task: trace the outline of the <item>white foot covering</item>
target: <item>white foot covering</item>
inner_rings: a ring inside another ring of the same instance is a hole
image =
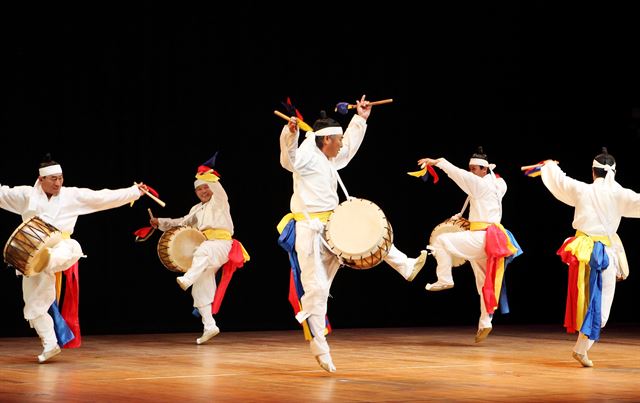
[[[593,362],[588,357],[586,353],[584,355],[576,352],[572,352],[572,357],[576,360],[584,367],[593,367]]]
[[[454,287],[454,283],[446,283],[439,281],[435,282],[437,283],[428,283],[425,287],[426,290],[435,292],[436,291],[440,291],[452,288]]]
[[[61,348],[57,345],[52,349],[47,351],[42,351],[44,352],[37,356],[39,363],[43,363],[57,355],[61,352]]]
[[[413,270],[412,272],[406,280],[410,282],[414,280],[417,275],[425,265],[427,257],[427,251],[425,250],[424,249],[416,259],[414,263]]]
[[[331,355],[328,353],[327,353],[319,355],[315,357],[320,366],[326,371],[331,373],[336,372],[336,368],[332,361]]]
[[[187,282],[183,277],[178,277],[177,276],[176,281],[181,288],[181,289],[185,291],[191,286]]]
[[[209,330],[205,330],[201,337],[197,338],[196,342],[198,345],[202,344],[206,342],[220,333],[220,328],[216,327]]]

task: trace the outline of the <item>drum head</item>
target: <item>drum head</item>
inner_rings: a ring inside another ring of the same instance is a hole
[[[325,233],[328,243],[347,256],[361,256],[369,254],[384,243],[384,238],[389,234],[389,224],[382,210],[375,204],[367,200],[354,198],[340,204],[334,211],[328,220]]]
[[[188,227],[184,227],[177,231],[169,244],[169,253],[171,258],[176,265],[185,272],[191,267],[193,256],[198,246],[207,239],[198,229]]]

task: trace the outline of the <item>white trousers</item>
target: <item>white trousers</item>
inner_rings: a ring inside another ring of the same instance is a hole
[[[30,320],[47,313],[49,308],[53,303],[56,297],[55,280],[55,273],[66,270],[83,256],[82,250],[78,242],[72,239],[64,239],[49,250],[50,258],[49,263],[46,268],[38,274],[28,277],[24,276],[22,281],[23,297],[25,303],[23,312],[25,320]]]
[[[485,243],[486,231],[464,231],[462,232],[455,232],[443,233],[436,237],[431,247],[437,262],[436,273],[439,281],[452,284],[454,283],[452,273],[452,263],[453,257],[457,257],[465,259],[469,261],[473,270],[476,282],[476,288],[479,296],[480,304],[480,315],[478,323],[479,329],[492,327],[492,315],[488,313],[482,295],[482,289],[486,276],[486,262],[487,256],[484,249]]]
[[[183,278],[187,284],[192,285],[191,291],[194,303],[194,307],[198,308],[210,305],[213,301],[217,286],[215,277],[218,270],[228,261],[228,257],[232,244],[233,240],[206,240],[199,245],[194,254],[191,266],[183,276]]]

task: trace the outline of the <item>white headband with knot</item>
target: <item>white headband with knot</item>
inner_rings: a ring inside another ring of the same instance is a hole
[[[616,166],[615,162],[613,165],[602,164],[598,162],[598,161],[594,159],[592,163],[592,168],[599,168],[603,169],[608,172],[611,171],[615,171],[616,167]]]
[[[39,168],[39,176],[43,176],[42,177],[51,175],[62,174],[62,170],[60,164],[55,164],[57,165],[46,166],[48,167]]]
[[[491,170],[495,169],[496,165],[488,163],[488,161],[484,159],[478,158],[470,158],[469,163],[469,165],[475,165],[483,167],[487,167]]]
[[[341,127],[337,126],[329,126],[331,127],[326,127],[315,132],[314,133],[315,136],[323,136],[338,135],[342,135],[343,131]]]

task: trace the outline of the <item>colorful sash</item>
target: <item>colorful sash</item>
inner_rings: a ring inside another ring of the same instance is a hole
[[[608,256],[604,245],[610,245],[609,237],[603,236],[590,236],[578,231],[575,236],[567,239],[557,252],[563,262],[568,265],[568,283],[566,304],[564,326],[568,333],[574,333],[578,329],[590,339],[595,341],[599,340],[601,324],[602,273],[609,265]]]
[[[56,281],[56,299],[48,311],[54,320],[54,330],[58,339],[58,344],[64,348],[77,348],[81,346],[81,337],[79,321],[79,294],[78,261],[64,271],[55,273]],[[61,313],[58,309],[62,292],[62,272],[65,276],[65,283],[63,300]],[[71,234],[63,231],[62,236],[63,239],[71,239]]]
[[[485,243],[485,252],[487,255],[486,272],[485,279],[482,289],[482,295],[486,309],[489,314],[493,314],[498,306],[501,305],[501,312],[505,314],[509,312],[506,290],[506,282],[504,276],[507,265],[516,257],[523,253],[513,234],[498,223],[470,222],[470,231],[486,230]],[[496,296],[500,296],[500,305],[496,297]]]
[[[218,312],[228,286],[233,275],[236,270],[243,267],[244,263],[250,260],[250,256],[240,241],[233,239],[229,231],[222,229],[207,229],[202,231],[205,236],[208,240],[233,240],[232,245],[228,255],[228,260],[222,267],[222,273],[219,285],[217,286],[212,306],[212,313],[217,314]]]

